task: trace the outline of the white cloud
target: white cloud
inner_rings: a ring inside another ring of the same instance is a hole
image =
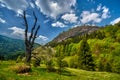
[[[103,12],[102,17],[104,19],[111,17],[109,15],[110,11],[109,13],[109,8],[108,8],[104,6],[103,8],[102,6],[103,11],[101,12]]]
[[[44,42],[45,41],[49,39],[45,36],[41,35],[38,35],[40,36],[36,38],[41,40],[41,38]]]
[[[76,0],[68,0],[70,1],[66,0],[62,1],[63,0],[44,0],[46,1],[42,0],[36,0],[36,2],[35,2],[38,7],[39,9],[40,7],[40,10],[43,14],[53,18],[55,18],[61,14],[68,12],[71,12],[72,11],[72,7],[75,6],[76,2]]]
[[[48,19],[43,22],[46,23],[50,21],[49,19]]]
[[[32,8],[35,8],[35,5],[31,2],[29,3]]]
[[[109,8],[108,8],[105,6],[102,7],[102,6],[101,2],[97,7],[96,11],[102,11],[102,13],[101,18],[104,19],[105,19],[110,17],[109,13],[110,14]]]
[[[11,0],[0,0],[1,3],[5,5],[8,9],[12,10],[19,14],[21,14],[21,10],[24,10],[29,6],[26,0],[13,0],[15,1]]]
[[[83,11],[81,15],[81,19],[82,17],[81,22],[84,24],[92,21],[94,24],[96,22],[97,23],[101,22],[102,19],[101,19],[99,14],[97,13],[91,13],[88,11]]]
[[[97,7],[96,11],[101,11],[102,7],[102,4],[99,4]]]
[[[0,23],[6,23],[6,20],[5,20],[1,18],[0,19]]]
[[[119,22],[120,22],[120,17],[110,22],[110,24],[114,25],[115,24]]]
[[[12,37],[20,39],[24,39],[24,37],[25,29],[19,28],[15,26],[7,29],[14,31],[11,33]],[[40,35],[36,38],[39,42],[39,40],[43,40],[44,41],[48,40],[48,38],[44,36]],[[31,33],[28,33],[29,36]]]
[[[69,13],[71,14],[66,13],[68,14],[63,15],[61,18],[71,23],[76,23],[78,18],[75,14]]]
[[[13,36],[17,38],[22,38],[23,40],[24,36],[24,29],[16,27],[17,26],[13,26],[15,27],[7,28],[13,31],[11,34]]]
[[[1,3],[0,6],[3,7],[7,7],[5,5]]]
[[[80,21],[84,24],[87,23],[92,22],[92,24],[97,23],[99,23],[104,19],[110,18],[110,13],[109,8],[108,8],[105,6],[102,7],[102,4],[99,4],[97,7],[96,11],[100,11],[98,12],[90,11],[92,12],[88,11],[84,11],[82,12],[80,17],[81,17]]]
[[[63,28],[67,26],[61,22],[58,21],[55,23],[50,24],[54,27],[59,27]]]

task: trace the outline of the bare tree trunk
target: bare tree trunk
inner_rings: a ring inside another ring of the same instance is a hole
[[[28,33],[28,24],[26,16],[26,12],[24,10],[23,15],[24,16],[22,16],[24,20],[25,30],[25,40],[26,54],[25,53],[26,58],[25,63],[28,65],[30,65],[31,58],[31,54],[32,52],[35,39],[37,36],[38,31],[40,27],[40,25],[36,26],[38,25],[37,24],[37,18],[34,12],[33,11],[34,20],[35,18],[34,24],[31,30],[31,34],[29,36]],[[37,29],[36,27],[37,26]]]
[[[26,50],[26,62],[25,60],[26,64],[31,65],[29,64],[31,60],[31,52],[33,51],[29,50]]]

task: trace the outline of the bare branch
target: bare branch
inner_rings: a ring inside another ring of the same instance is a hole
[[[26,12],[24,11],[23,10],[23,15],[24,23],[26,28],[25,29],[25,44],[28,45],[29,45],[28,40],[28,34],[27,36],[28,30],[28,24],[26,16]]]
[[[31,45],[33,45],[37,34],[40,27],[40,24],[37,28],[33,37]]]
[[[35,20],[34,24],[31,30],[31,34],[29,38],[29,43],[30,43],[33,36],[34,32],[33,32],[36,26],[37,22],[37,18],[34,12],[33,11],[33,15],[35,19]]]

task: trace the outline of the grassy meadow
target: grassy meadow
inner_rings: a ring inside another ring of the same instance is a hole
[[[19,72],[19,74],[14,71],[14,67],[16,66],[23,65],[23,63],[17,63],[14,61],[0,61],[0,80],[119,80],[120,78],[120,74],[105,72],[89,71],[82,70],[78,69],[68,68],[67,67],[63,70],[65,71],[62,71],[61,75],[56,72],[49,72],[46,70],[46,66],[44,65],[39,66],[41,67],[32,67],[32,70],[28,73],[23,73],[25,74],[21,73],[21,75]]]

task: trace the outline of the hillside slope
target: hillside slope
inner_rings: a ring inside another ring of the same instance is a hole
[[[24,40],[23,42],[23,40],[15,39],[4,36],[0,35],[0,54],[5,54],[3,55],[8,54],[18,51],[22,51],[25,50]]]
[[[53,38],[53,42],[60,42],[68,38],[73,37],[80,35],[89,34],[99,29],[99,27],[95,26],[80,26],[73,28],[60,34],[54,39]]]
[[[0,36],[0,55],[6,55],[15,54],[15,53],[20,51],[24,52],[25,50],[24,40],[16,39],[15,39],[1,35]],[[35,43],[34,47],[38,47],[40,45]]]

